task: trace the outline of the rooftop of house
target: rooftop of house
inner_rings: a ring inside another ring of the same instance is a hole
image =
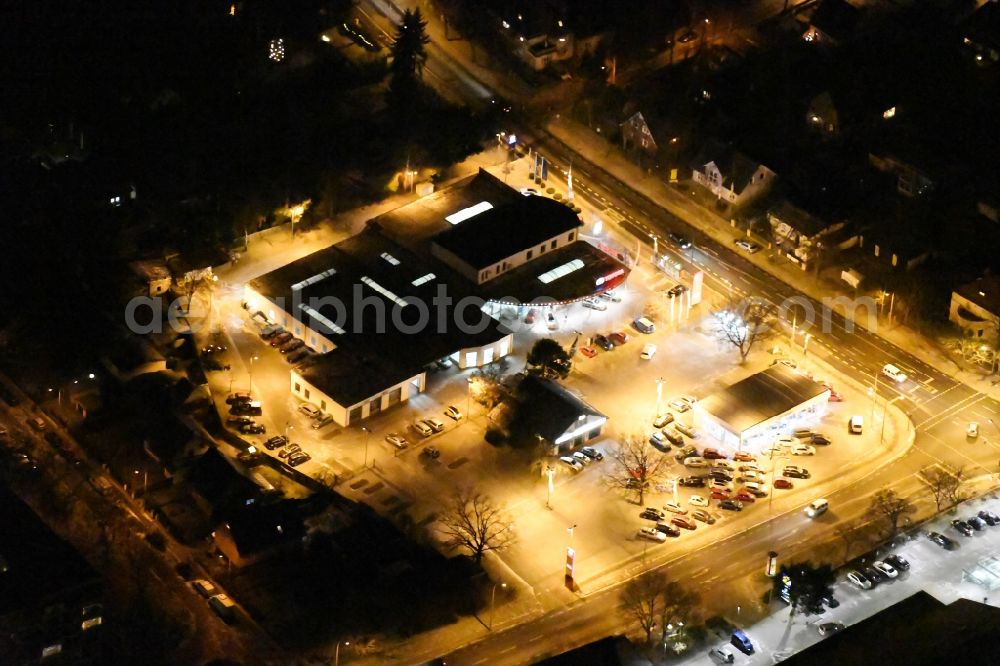
[[[778,363],[712,394],[698,402],[698,407],[729,425],[737,432],[744,432],[756,425],[776,416],[786,413],[804,402],[830,390],[809,377]]]
[[[812,26],[838,41],[842,41],[849,37],[859,22],[862,11],[845,0],[820,0],[819,5],[813,14],[810,22]]]
[[[768,215],[785,224],[806,237],[813,237],[828,228],[829,224],[824,220],[793,204],[786,199],[782,199],[768,211]]]
[[[222,515],[235,507],[245,506],[251,501],[256,501],[262,495],[260,486],[239,472],[229,460],[214,447],[210,447],[207,452],[192,462],[187,473],[187,478],[193,485],[204,500],[210,504],[217,515]]]
[[[522,427],[548,441],[554,442],[581,420],[587,417],[604,417],[604,415],[556,382],[529,374],[521,382],[518,388],[518,395],[521,406],[517,413]]]
[[[960,296],[994,314],[1000,316],[1000,276],[986,275],[964,285],[959,286],[954,291]]]
[[[739,193],[748,185],[761,164],[730,146],[715,139],[711,139],[705,143],[691,163],[692,169],[703,170],[709,163],[714,163],[721,173],[725,187]]]

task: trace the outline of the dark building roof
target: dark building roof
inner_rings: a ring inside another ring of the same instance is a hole
[[[738,193],[742,192],[750,183],[753,176],[761,164],[726,144],[714,139],[710,139],[704,144],[690,164],[693,170],[702,171],[707,164],[714,163],[722,175],[724,187]]]
[[[248,557],[282,544],[301,539],[305,532],[304,519],[310,512],[315,512],[314,500],[296,500],[286,499],[273,502],[255,502],[238,507],[226,512],[222,519],[228,525],[230,534],[241,556]]]
[[[806,211],[794,205],[786,199],[782,199],[779,203],[771,208],[767,213],[807,237],[812,237],[818,234],[829,226],[826,222]]]
[[[73,547],[50,530],[28,506],[4,487],[0,486],[0,535],[0,560],[6,566],[0,566],[0,617],[27,610],[43,608],[59,598],[75,598],[84,590],[100,589],[100,576]]]
[[[250,479],[240,474],[232,464],[216,448],[210,448],[207,452],[193,462],[187,477],[202,498],[213,507],[213,511],[217,516],[223,514],[232,507],[246,506],[248,500],[255,500],[262,495],[261,488]]]
[[[908,666],[937,666],[950,663],[979,664],[995,663],[1000,646],[1000,609],[963,598],[946,606],[924,592],[920,591],[868,618],[843,630],[784,660],[788,666],[805,666],[815,664],[850,664],[854,666],[883,666],[889,664],[904,664]]]
[[[435,244],[451,252],[475,268],[486,268],[522,250],[528,250],[555,236],[577,229],[583,224],[576,213],[566,205],[544,196],[522,196],[508,204],[492,208],[437,235],[434,239]]]
[[[991,0],[983,4],[974,12],[963,20],[960,25],[964,37],[974,44],[1000,50],[1000,3]]]
[[[756,425],[776,416],[786,413],[801,404],[829,390],[812,379],[785,366],[778,364],[746,378],[699,401],[698,407],[731,426],[738,433],[744,432]]]
[[[956,293],[975,304],[994,314],[1000,315],[1000,276],[987,275],[979,278],[973,282],[962,285],[955,289]]]
[[[604,417],[604,415],[554,381],[528,374],[521,382],[518,388],[518,395],[521,406],[517,414],[522,427],[550,442],[554,442],[582,418],[587,416]]]
[[[848,38],[857,25],[861,14],[860,10],[844,0],[821,0],[811,19],[811,25],[838,42]]]

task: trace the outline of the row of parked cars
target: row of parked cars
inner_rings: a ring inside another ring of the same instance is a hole
[[[569,455],[559,457],[560,462],[571,469],[575,472],[581,471],[592,463],[597,461],[601,461],[604,457],[602,453],[593,447],[585,446]]]
[[[304,463],[311,459],[311,456],[303,451],[298,443],[290,442],[288,438],[282,435],[277,435],[268,439],[264,444],[265,448],[270,451],[278,450],[278,457],[285,460],[290,466],[295,467]]]
[[[307,348],[302,340],[294,337],[292,333],[277,325],[272,324],[267,326],[260,331],[261,338],[267,341],[271,347],[279,350],[290,364],[297,364],[305,359],[313,353]]]

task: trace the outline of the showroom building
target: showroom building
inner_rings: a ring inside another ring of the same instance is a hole
[[[703,433],[729,449],[755,451],[770,445],[774,438],[800,421],[822,415],[831,394],[829,388],[782,364],[776,364],[761,372],[752,375],[698,401],[695,406],[695,423]]]

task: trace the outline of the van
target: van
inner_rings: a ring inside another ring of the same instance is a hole
[[[747,635],[741,630],[737,629],[732,632],[731,640],[731,644],[742,652],[748,655],[754,654],[754,648],[752,643]]]
[[[824,513],[828,510],[829,502],[825,499],[817,499],[812,502],[806,507],[805,512],[810,518],[815,518]]]
[[[235,605],[227,595],[223,594],[217,594],[209,599],[208,602],[213,611],[229,624],[235,619]]]
[[[646,334],[652,334],[655,330],[655,323],[646,317],[640,317],[633,322],[634,329]]]
[[[849,418],[849,432],[852,434],[862,434],[863,430],[863,417],[859,415],[855,415]]]
[[[898,383],[904,382],[907,378],[907,376],[902,370],[891,364],[885,364],[881,371],[883,375],[893,380]]]

